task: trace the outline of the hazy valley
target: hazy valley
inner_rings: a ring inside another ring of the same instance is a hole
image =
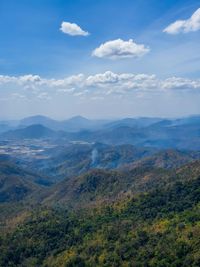
[[[165,120],[157,118],[147,118],[127,119],[115,121],[93,121],[80,117],[70,119],[69,131],[63,128],[63,122],[54,121],[46,117],[36,116],[17,122],[2,122],[0,140],[0,201],[1,249],[0,266],[48,266],[143,266],[152,262],[150,266],[156,266],[162,262],[156,255],[161,252],[159,247],[151,244],[161,237],[161,247],[165,250],[164,244],[168,239],[176,247],[182,241],[182,246],[187,247],[187,252],[176,252],[173,257],[173,261],[178,260],[184,266],[191,262],[194,266],[198,266],[198,258],[193,247],[198,245],[193,232],[198,231],[199,215],[198,209],[200,198],[199,186],[200,172],[200,120],[198,116],[171,120]],[[172,250],[165,251],[165,262],[163,266],[170,264]],[[145,258],[140,255],[150,248],[152,252]],[[187,258],[180,258],[177,253],[187,253]],[[24,236],[19,243],[15,243],[19,235]],[[128,252],[130,246],[135,247],[136,251]],[[115,258],[114,263],[109,260],[110,255]],[[125,265],[131,261],[136,265]],[[115,252],[109,252],[111,246]],[[191,235],[189,240],[185,235]],[[182,214],[188,214],[184,218]],[[123,241],[124,245],[118,245]],[[117,235],[116,230],[120,229]],[[67,120],[64,124],[68,125]]]

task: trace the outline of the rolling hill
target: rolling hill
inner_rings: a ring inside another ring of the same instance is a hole
[[[0,203],[9,202],[15,202],[20,201],[24,199],[31,194],[35,192],[39,189],[39,185],[38,185],[33,181],[37,179],[36,178],[36,177],[19,168],[19,167],[12,163],[8,161],[0,161]]]
[[[37,125],[33,125],[20,129],[13,130],[6,132],[5,132],[1,135],[1,139],[36,139],[49,138],[53,138],[57,136],[56,132],[50,129],[39,124]]]
[[[107,120],[90,120],[81,116],[75,116],[69,119],[65,120],[54,120],[48,117],[40,115],[29,117],[20,120],[18,124],[20,126],[18,127],[23,127],[30,126],[35,124],[39,124],[56,131],[60,130],[70,132],[77,132],[83,130],[90,130],[99,129],[104,126],[103,125],[107,123]]]
[[[166,186],[159,187],[159,179],[152,190],[141,194],[124,196],[115,200],[115,202],[99,203],[94,208],[71,211],[67,210],[65,206],[58,206],[51,208],[44,207],[35,211],[18,227],[10,233],[1,236],[0,249],[1,249],[0,262],[1,267],[12,266],[70,267],[75,266],[95,266],[100,267],[105,266],[165,266],[199,266],[199,237],[200,230],[199,226],[200,220],[199,212],[200,196],[200,162],[196,161],[179,169],[173,179],[166,181]],[[97,199],[99,195],[98,187],[104,195],[102,184],[106,181],[110,189],[110,181],[115,179],[102,173],[100,174],[95,173],[95,179],[82,178],[79,188],[79,193],[87,195],[91,192],[95,192],[92,196]],[[83,195],[78,201],[83,201]]]
[[[169,150],[163,150],[158,152],[153,155],[145,157],[139,160],[137,160],[131,163],[121,167],[124,169],[128,169],[130,170],[135,168],[144,167],[160,168],[167,169],[172,169],[180,167],[185,164],[196,160],[200,159],[200,154],[197,150],[197,152],[193,151],[182,151],[171,149],[167,149]]]
[[[79,175],[88,171],[95,168],[104,169],[114,169],[120,167],[126,163],[130,163],[136,160],[138,160],[146,156],[152,155],[156,151],[153,149],[143,148],[139,148],[129,145],[113,146],[97,143],[93,144],[70,144],[63,147],[56,147],[56,149],[52,151],[48,158],[43,160],[32,160],[31,162],[27,163],[29,168],[34,170],[39,171],[53,180],[58,181],[68,177],[75,176]]]

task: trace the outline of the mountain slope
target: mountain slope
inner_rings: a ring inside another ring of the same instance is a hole
[[[128,164],[121,168],[125,168],[130,170],[135,168],[144,167],[161,168],[168,169],[172,169],[180,167],[185,164],[196,160],[200,159],[200,152],[190,151],[182,151],[171,149],[167,149],[169,150],[164,150],[153,155],[137,160],[132,163]]]
[[[144,266],[161,267],[176,266],[188,266],[199,267],[200,259],[199,253],[200,247],[199,239],[200,235],[200,165],[199,161],[180,169],[179,174],[179,181],[175,181],[162,188],[156,188],[150,192],[133,196],[126,197],[112,204],[99,206],[94,209],[81,210],[74,212],[70,212],[65,209],[60,207],[53,209],[43,209],[35,212],[19,227],[12,233],[1,237],[0,248],[1,252],[0,257],[0,264],[2,267],[13,266],[52,267],[93,266],[101,267],[114,266],[133,266],[137,267]],[[189,171],[186,175],[186,179],[181,177],[190,165]]]
[[[41,197],[42,201],[47,204],[58,203],[64,203],[70,207],[75,207],[95,205],[98,203],[113,201],[124,197],[124,196],[137,194],[143,192],[149,192],[155,189],[164,188],[168,185],[180,180],[185,181],[193,177],[198,178],[198,174],[200,177],[200,161],[196,161],[180,167],[176,170],[169,170],[144,166],[136,167],[130,170],[125,168],[121,170],[109,170],[95,169],[79,176],[66,179],[55,185],[44,193]]]
[[[77,177],[72,177],[71,179],[67,179],[59,183],[48,190],[46,192],[42,197],[44,203],[48,204],[57,203],[65,203],[67,206],[76,207],[91,205],[95,205],[99,202],[109,202],[130,194],[151,190],[152,189],[159,184],[160,187],[165,185],[166,181],[168,181],[170,172],[160,169],[142,168],[138,168],[140,169],[135,169],[131,172],[126,172],[114,171],[95,169]]]
[[[32,180],[36,177],[33,177],[15,165],[8,161],[0,161],[0,203],[10,202],[14,202],[19,201],[24,199],[31,194],[35,192],[39,189],[39,186],[32,182]]]
[[[60,148],[56,148],[52,156],[47,159],[38,161],[32,163],[32,169],[33,167],[37,170],[40,170],[48,176],[57,181],[67,177],[76,176],[95,168],[104,169],[113,169],[117,168],[126,163],[130,163],[131,162],[153,154],[155,149],[142,148],[138,148],[131,145],[111,146],[97,143],[95,144],[70,144],[64,147]]]
[[[22,119],[19,123],[19,127],[23,127],[30,126],[35,124],[39,124],[56,131],[61,130],[71,132],[77,132],[85,129],[88,130],[96,129],[100,128],[105,124],[107,123],[107,120],[90,120],[81,116],[76,116],[66,120],[57,121],[59,120],[54,120],[48,117],[40,115],[29,117]]]
[[[152,125],[150,124],[154,124],[162,120],[163,119],[155,118],[145,118],[140,117],[142,118],[127,118],[115,121],[108,123],[103,127],[107,128],[111,128],[113,129],[121,127],[129,127],[142,128]]]
[[[48,117],[40,115],[35,115],[37,116],[33,116],[22,119],[19,123],[19,127],[23,127],[24,128],[33,125],[41,125],[48,128],[55,130],[59,130],[59,128],[60,122],[52,119]]]
[[[115,145],[126,144],[130,144],[141,147],[151,147],[159,149],[167,149],[171,148],[185,150],[200,150],[200,125],[198,120],[190,121],[182,125],[180,121],[176,123],[172,120],[162,120],[156,123],[143,127],[131,126],[127,123],[117,124],[112,127],[104,127],[104,128],[92,131],[81,131],[68,136],[69,140],[76,140],[90,142],[99,142],[107,144]]]
[[[20,129],[9,131],[2,134],[2,138],[11,139],[34,139],[47,138],[51,138],[56,136],[56,132],[55,132],[52,130],[39,124],[37,125],[33,125]]]

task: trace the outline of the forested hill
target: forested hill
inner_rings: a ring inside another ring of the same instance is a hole
[[[161,266],[165,267],[170,266],[190,266],[197,267],[200,263],[200,186],[200,162],[197,161],[180,168],[176,172],[176,177],[168,181],[164,187],[160,188],[156,188],[148,192],[130,196],[126,196],[113,202],[100,204],[94,208],[71,211],[67,210],[62,205],[52,208],[48,208],[42,207],[38,210],[33,212],[27,219],[12,232],[1,236],[0,248],[1,252],[0,257],[0,266],[46,266],[50,267],[89,266],[106,267],[111,266],[116,267],[120,266],[124,267],[129,266]]]
[[[39,185],[33,182],[41,178],[39,175],[37,176],[30,173],[18,167],[16,164],[9,160],[2,160],[1,158],[0,163],[0,203],[9,202],[16,202],[22,200],[39,189]]]
[[[53,186],[40,195],[40,202],[46,205],[51,205],[55,203],[59,203],[72,208],[76,207],[76,208],[88,206],[99,205],[99,203],[109,203],[128,196],[136,195],[143,192],[149,192],[156,189],[159,190],[170,186],[178,181],[184,182],[200,176],[200,161],[198,160],[175,169],[165,169],[157,167],[147,166],[146,165],[142,166],[131,167],[131,169],[125,168],[118,170],[107,170],[97,169],[91,170],[80,176],[68,178]]]

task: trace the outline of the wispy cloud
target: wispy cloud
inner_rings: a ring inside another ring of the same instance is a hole
[[[116,59],[125,58],[140,57],[144,55],[150,51],[149,47],[144,46],[146,45],[141,44],[137,44],[131,39],[130,39],[127,41],[125,41],[121,39],[117,39],[115,40],[109,41],[102,44],[92,52],[92,55],[101,58],[105,58]]]
[[[61,24],[60,30],[64,33],[72,36],[88,36],[89,34],[89,32],[83,30],[80,26],[75,23],[65,22],[63,21]]]
[[[189,19],[185,20],[178,20],[171,24],[162,31],[165,32],[169,34],[176,34],[183,33],[194,32],[200,30],[200,8],[198,8]]]

